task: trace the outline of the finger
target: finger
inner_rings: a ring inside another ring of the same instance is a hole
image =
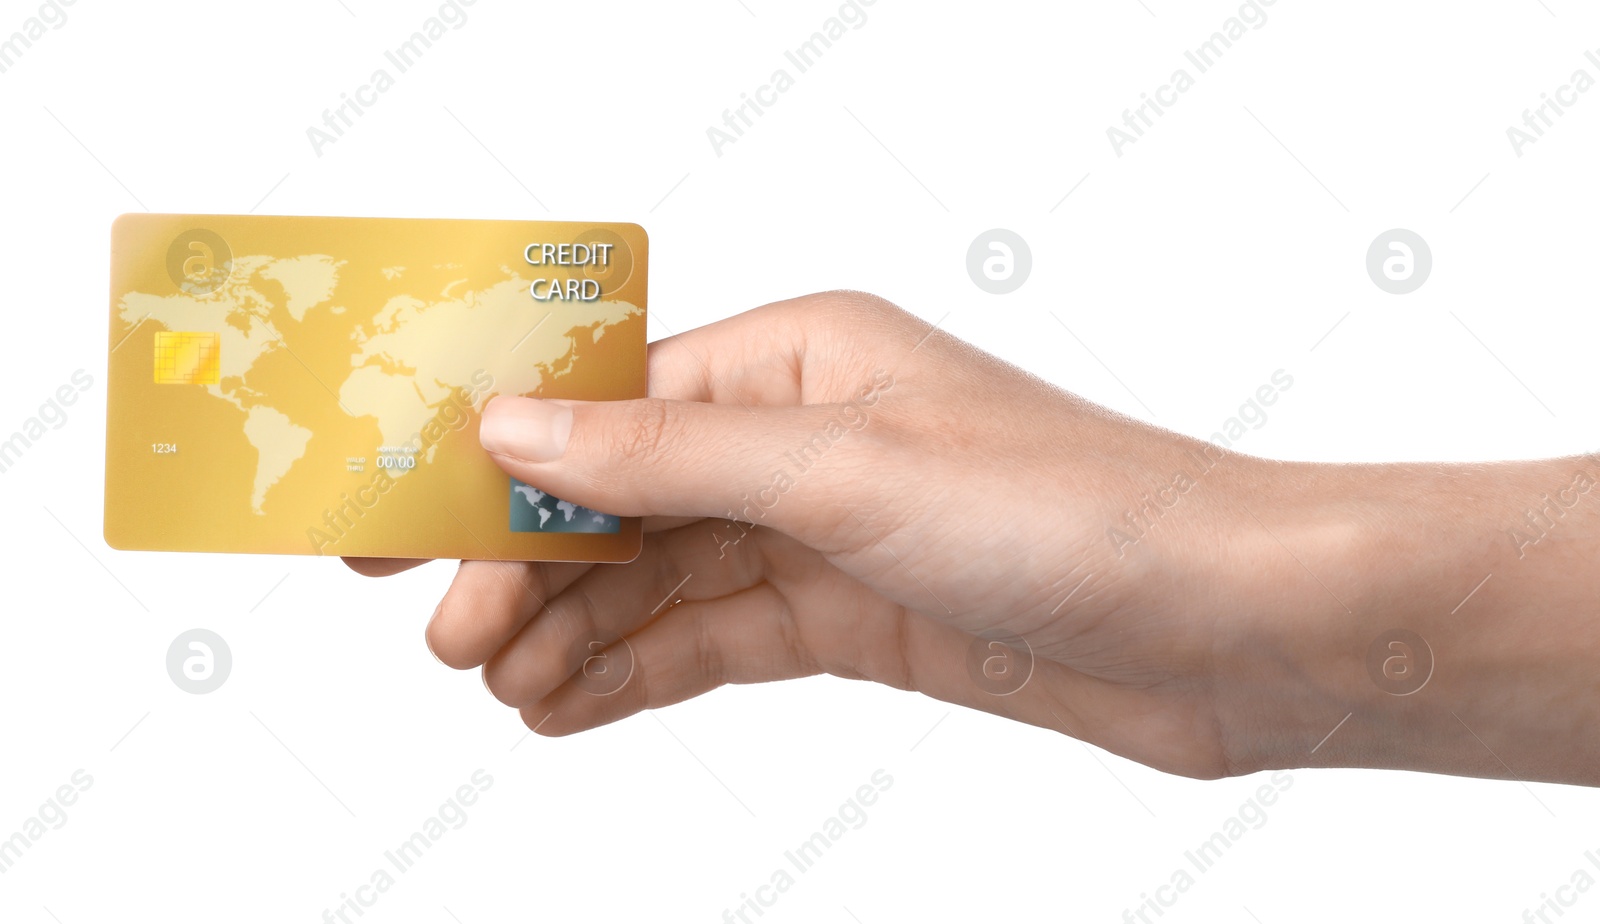
[[[548,401],[500,396],[489,402],[480,431],[480,440],[500,467],[519,480],[585,507],[623,516],[685,516],[720,517],[773,527],[810,543],[826,541],[848,517],[847,509],[875,493],[868,479],[896,468],[881,457],[888,443],[864,432],[886,382],[865,387],[858,401],[848,404],[759,409],[655,399],[603,402]]]
[[[716,600],[684,602],[633,636],[618,642],[591,662],[595,669],[576,673],[548,696],[520,709],[524,723],[546,736],[565,735],[610,723],[643,710],[662,707],[705,693],[726,683],[749,683],[809,676],[821,671],[808,659],[802,647],[788,641],[795,637],[783,597],[768,582]]]
[[[793,623],[789,601],[768,581],[717,600],[681,603],[635,634],[608,647],[544,698],[519,709],[524,723],[542,735],[560,736],[598,727],[642,711],[674,704],[729,683],[754,683],[827,673],[851,679],[870,680],[1067,734],[1128,754],[1126,735],[1117,726],[1153,709],[1146,692],[1128,690],[1023,652],[1009,668],[1019,670],[998,687],[971,658],[972,646],[984,644],[972,635],[898,607],[870,615],[875,634],[898,639],[897,651],[862,643],[861,637],[845,632],[830,638],[800,632]]]
[[[850,389],[869,369],[856,367],[865,360],[859,350],[841,347],[842,342],[875,327],[902,326],[907,334],[919,323],[908,314],[864,292],[821,292],[773,303],[653,343],[649,349],[649,396],[684,401],[734,404],[751,407],[796,405],[840,400],[844,395],[830,392],[839,387]]]
[[[419,559],[352,558],[346,556],[343,561],[352,570],[366,577],[382,577],[397,574],[426,564],[431,560]]]
[[[698,522],[704,518],[691,516],[680,516],[672,517],[646,517],[643,522],[643,531],[648,534],[668,531]]]
[[[862,292],[830,291],[779,301],[657,341],[648,347],[650,397],[681,401],[736,404],[751,407],[791,405],[849,399],[858,385],[872,376],[845,339],[860,336],[863,330],[892,331],[903,336],[926,336],[926,325],[907,313],[875,297]],[[419,566],[425,560],[345,558],[346,565],[366,576],[388,576]],[[672,529],[698,516],[682,516],[664,521],[653,517],[645,523],[646,532]],[[856,375],[847,371],[860,365]]]
[[[455,669],[467,669],[483,664],[545,606],[545,601],[562,591],[594,566],[583,562],[540,562],[462,561],[452,583],[429,622],[425,635],[428,647],[440,661]]]
[[[722,597],[757,585],[763,579],[763,563],[753,534],[740,541],[729,541],[702,525],[649,537],[639,558],[625,565],[597,567],[548,601],[545,610],[526,624],[516,636],[488,660],[484,672],[485,684],[497,700],[519,708],[543,697],[577,671],[599,651],[656,619],[678,600],[697,601]]]

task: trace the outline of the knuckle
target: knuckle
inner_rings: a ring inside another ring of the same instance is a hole
[[[819,292],[767,305],[757,310],[776,325],[797,326],[801,334],[819,326],[827,330],[849,331],[864,326],[875,326],[910,315],[886,299],[868,292],[848,289],[838,289]]]
[[[822,307],[829,317],[844,324],[879,323],[892,319],[907,316],[906,312],[888,300],[872,293],[856,290],[840,289],[822,293],[819,297]]]
[[[706,618],[703,612],[694,614],[695,664],[699,677],[715,686],[722,686],[726,680],[725,667],[722,655],[721,641],[717,635],[716,628],[710,619]]]
[[[670,403],[660,399],[643,399],[630,404],[611,436],[610,453],[613,461],[629,464],[645,463],[657,459],[663,450],[667,433],[674,420]]]

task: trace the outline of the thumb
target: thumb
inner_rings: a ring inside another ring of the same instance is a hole
[[[753,408],[652,398],[599,403],[500,396],[488,403],[480,430],[480,442],[507,474],[567,501],[614,515],[723,517],[772,527],[803,541],[825,534],[847,515],[861,479],[841,477],[843,458],[860,459],[865,416],[847,415],[856,425],[841,424],[839,409],[826,405]]]

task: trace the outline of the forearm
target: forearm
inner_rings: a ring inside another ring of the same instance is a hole
[[[1261,608],[1259,619],[1266,657],[1248,669],[1259,688],[1260,734],[1245,736],[1245,762],[1269,767],[1356,766],[1600,785],[1600,458],[1576,457],[1561,460],[1475,465],[1282,466],[1269,492],[1249,503],[1262,534],[1247,548],[1266,577],[1275,603],[1292,587],[1297,605]]]

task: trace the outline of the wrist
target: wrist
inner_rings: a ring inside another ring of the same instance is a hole
[[[1255,663],[1242,668],[1255,707],[1244,726],[1260,730],[1236,741],[1241,769],[1319,766],[1376,767],[1531,780],[1600,784],[1600,619],[1600,580],[1593,565],[1600,551],[1600,474],[1592,458],[1489,465],[1274,466],[1272,482],[1245,502],[1243,554],[1259,575],[1243,590]]]

